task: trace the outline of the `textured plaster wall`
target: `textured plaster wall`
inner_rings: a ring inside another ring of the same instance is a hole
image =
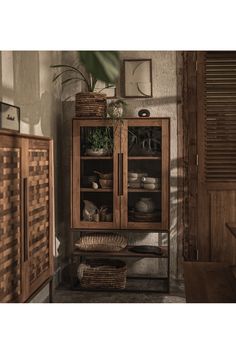
[[[142,108],[146,108],[150,110],[152,116],[161,117],[170,117],[171,125],[171,198],[170,206],[171,244],[170,268],[172,277],[177,277],[177,183],[177,87],[176,64],[176,52],[172,51],[165,52],[163,51],[126,51],[121,53],[121,59],[140,58],[152,58],[152,64],[153,92],[153,98],[143,99],[126,99],[128,106],[128,110],[127,114],[130,116],[137,116],[138,111]],[[62,96],[64,100],[69,97],[69,102],[63,102],[64,137],[68,142],[65,148],[63,162],[65,175],[69,175],[69,165],[68,161],[70,152],[70,148],[71,120],[74,115],[74,101],[74,94],[81,89],[80,84],[76,85],[72,84],[65,87]],[[164,274],[165,268],[164,261],[141,259],[143,260],[130,260],[130,271],[134,273],[145,273],[154,274],[157,269]],[[141,234],[129,234],[130,242],[134,244],[150,244],[157,243],[157,234],[151,233],[145,235]],[[62,52],[62,59],[63,63],[72,64],[76,61],[76,55],[72,52]],[[68,210],[64,209],[65,220],[68,220],[69,216]],[[65,179],[64,184],[65,191],[69,191],[67,182]],[[120,94],[120,89],[118,85],[117,90],[119,96]],[[163,235],[164,242],[166,242],[166,235]],[[65,224],[66,233],[69,231]],[[66,206],[67,204],[66,199],[64,199]]]
[[[61,117],[60,89],[52,83],[53,74],[50,65],[59,61],[61,56],[60,52],[40,51],[1,51],[0,55],[0,99],[4,102],[20,106],[21,112],[21,120],[20,129],[21,133],[28,133],[34,135],[41,135],[56,138],[58,121]]]
[[[55,86],[52,82],[53,74],[50,65],[57,63],[61,60],[61,53],[48,51],[2,51],[0,54],[0,101],[19,106],[21,111],[20,132],[33,135],[47,136],[52,137],[54,141],[55,181],[55,209],[56,225],[55,234],[60,226],[59,221],[59,210],[57,207],[58,203],[57,194],[57,188],[60,188],[60,144],[58,144],[59,135],[62,116],[61,97],[61,90],[59,86]],[[54,253],[56,256],[56,242],[54,242],[55,247]],[[41,299],[45,298],[42,294]]]
[[[131,98],[125,100],[128,104],[128,115],[134,116],[138,116],[138,111],[142,108],[146,108],[150,110],[151,116],[160,117],[170,117],[171,154],[170,191],[170,237],[171,241],[170,246],[170,269],[172,277],[177,277],[177,190],[177,87],[176,64],[176,52],[172,51],[127,51],[121,53],[121,59],[151,58],[152,60],[153,98],[147,98],[135,99]],[[138,272],[142,272],[154,273],[158,268],[161,274],[165,270],[164,261],[152,260],[144,259],[134,263],[130,271]],[[131,236],[131,242],[140,244],[142,243],[151,244],[157,242],[157,235],[153,233],[148,233],[144,239],[141,235]],[[163,235],[164,243],[167,235]]]

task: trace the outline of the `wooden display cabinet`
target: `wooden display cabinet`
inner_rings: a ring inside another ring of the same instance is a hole
[[[73,120],[73,142],[72,165],[72,206],[71,221],[72,229],[97,229],[106,230],[119,229],[168,231],[169,227],[169,153],[170,140],[169,133],[169,118],[129,118],[114,126],[110,120],[106,119]],[[94,129],[101,129],[107,131],[112,141],[112,150],[104,156],[90,156],[88,152],[89,144],[88,137]],[[95,220],[84,220],[85,201],[92,202],[99,211],[106,206],[109,214],[108,219],[97,216]],[[96,177],[95,170],[105,174],[112,174],[112,188],[102,188],[98,178],[96,182],[99,189],[94,189],[88,180]],[[141,198],[150,198],[156,209],[148,214],[136,211],[136,207]],[[139,183],[132,183],[132,173],[146,174],[148,178],[155,178],[155,187],[140,182],[141,177],[137,178]],[[152,187],[156,189],[146,189]]]
[[[88,258],[108,258],[112,257],[119,258],[158,258],[166,264],[166,274],[160,277],[157,273],[150,275],[146,274],[141,276],[139,274],[127,277],[126,291],[146,291],[169,292],[169,253],[170,238],[169,231],[169,194],[170,150],[169,118],[126,118],[121,122],[113,125],[110,119],[73,119],[73,129],[71,203],[71,289],[84,290],[79,285],[75,269],[79,263]],[[103,232],[111,232],[116,230],[126,233],[129,229],[133,232],[158,232],[155,244],[162,249],[162,254],[133,253],[129,245],[119,252],[87,252],[78,250],[74,245],[82,233]],[[90,147],[92,132],[96,132],[96,128],[101,130],[98,137],[106,131],[112,142],[112,149],[102,156],[91,156]],[[153,210],[149,212],[142,212],[137,210],[137,204],[141,198],[150,198]],[[94,170],[113,178],[109,188],[102,188],[104,186]],[[91,220],[84,220],[89,218],[85,212],[85,201],[89,201],[96,211]],[[154,179],[155,183],[149,186],[141,180],[141,176]],[[101,211],[106,207],[108,211],[109,218],[104,220]],[[97,189],[94,189],[91,180],[95,181]],[[142,285],[136,285],[143,281]]]

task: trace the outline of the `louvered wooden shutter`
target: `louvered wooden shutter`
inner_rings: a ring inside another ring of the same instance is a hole
[[[206,260],[224,262],[235,264],[236,260],[236,240],[229,233],[225,225],[228,222],[236,222],[236,52],[210,51],[212,52],[197,53],[197,131],[199,163],[198,166],[198,210],[197,214],[198,226],[197,238],[198,260]]]
[[[204,84],[205,88],[204,100],[205,132],[205,182],[232,182],[236,181],[236,52],[206,52],[204,60],[205,80]]]

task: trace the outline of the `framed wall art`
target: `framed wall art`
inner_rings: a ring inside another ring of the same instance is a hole
[[[116,98],[116,85],[110,85],[101,81],[97,81],[94,92],[106,94],[106,95],[108,99],[112,98]]]
[[[20,108],[16,106],[2,102],[0,102],[0,129],[10,130],[19,132],[20,130]]]
[[[124,59],[123,62],[124,86],[124,97],[129,98],[143,98],[152,97],[152,59]]]

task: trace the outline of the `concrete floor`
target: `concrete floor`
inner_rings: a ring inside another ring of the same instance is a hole
[[[87,291],[81,291],[71,290],[65,287],[60,287],[56,289],[53,298],[53,303],[185,303],[184,285],[182,281],[172,281],[169,294],[158,293],[138,292],[103,292],[95,291],[91,292]]]

